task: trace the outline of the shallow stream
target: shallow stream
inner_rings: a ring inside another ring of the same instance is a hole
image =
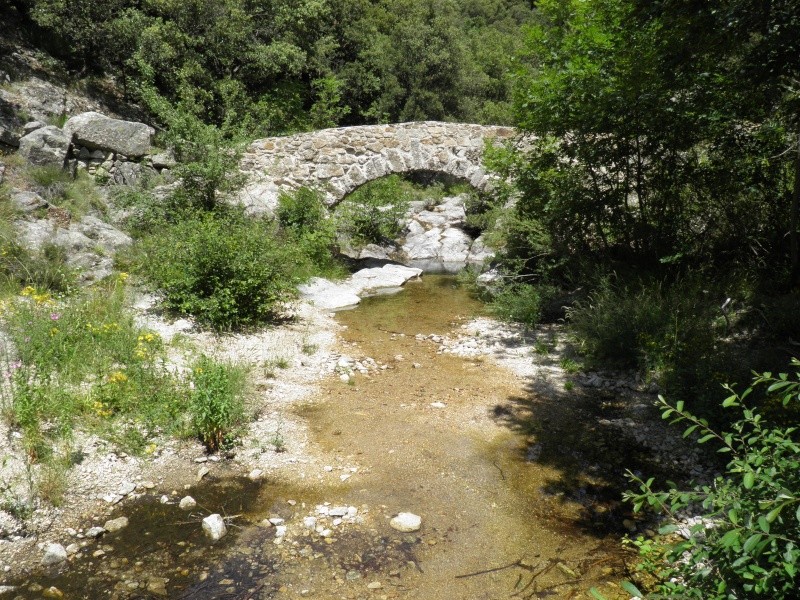
[[[326,478],[299,476],[289,481],[210,480],[185,491],[199,502],[189,514],[151,494],[120,509],[131,525],[83,547],[66,568],[18,582],[18,597],[252,599],[268,598],[469,600],[504,598],[587,598],[589,588],[597,587],[609,598],[626,598],[614,583],[624,577],[624,557],[619,544],[624,509],[619,503],[621,465],[629,466],[636,453],[593,427],[598,417],[614,415],[614,400],[575,393],[566,400],[562,391],[557,399],[542,397],[530,384],[483,358],[466,359],[440,352],[430,335],[449,335],[483,308],[449,277],[427,275],[398,294],[367,299],[356,309],[337,316],[344,326],[342,352],[357,358],[368,357],[388,367],[344,382],[336,376],[323,381],[319,395],[296,410],[308,421],[316,449],[324,458]],[[199,520],[214,512],[229,516],[229,534],[215,545],[204,539]],[[389,519],[403,511],[423,517],[420,530],[403,534],[389,526]],[[283,519],[284,534],[264,519]]]

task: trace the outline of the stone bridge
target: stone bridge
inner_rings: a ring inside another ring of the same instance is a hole
[[[274,137],[255,141],[247,149],[240,163],[240,169],[247,177],[247,183],[240,195],[240,201],[254,214],[273,211],[281,192],[294,190],[304,186],[324,191],[326,204],[333,206],[364,183],[394,173],[417,171],[434,171],[462,178],[479,190],[485,189],[492,179],[482,167],[482,153],[486,140],[504,141],[513,138],[517,131],[508,127],[436,122],[413,122],[401,124],[360,126],[329,129],[283,137]]]

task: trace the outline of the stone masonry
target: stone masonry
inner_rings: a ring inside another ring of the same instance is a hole
[[[493,179],[482,167],[482,154],[486,139],[501,142],[516,136],[514,128],[440,122],[413,122],[400,124],[360,126],[322,130],[285,137],[275,137],[254,141],[246,151],[239,166],[249,180],[238,198],[251,214],[273,212],[281,192],[291,191],[304,186],[324,191],[326,204],[333,206],[364,183],[390,174],[424,170],[445,173],[464,179],[477,189],[485,189]]]

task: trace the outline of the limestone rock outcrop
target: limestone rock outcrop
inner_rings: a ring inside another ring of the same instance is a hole
[[[143,123],[120,120],[111,118],[96,112],[86,112],[70,118],[64,126],[64,132],[74,145],[84,147],[90,150],[103,150],[123,155],[129,158],[136,158],[144,156],[150,151],[154,129]]]
[[[52,166],[63,167],[66,159],[70,144],[70,139],[60,128],[53,126],[48,126],[37,129],[19,139],[19,154],[33,165],[42,166]]]

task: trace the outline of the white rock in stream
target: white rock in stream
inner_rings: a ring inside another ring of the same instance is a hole
[[[402,512],[390,520],[390,525],[392,528],[401,532],[413,532],[420,529],[422,520],[421,517],[412,513]]]
[[[191,510],[197,506],[197,502],[193,497],[189,496],[185,496],[180,500],[179,505],[180,510]]]
[[[206,536],[213,541],[217,541],[227,534],[227,529],[224,520],[220,514],[214,513],[203,519],[202,524],[202,528]]]

